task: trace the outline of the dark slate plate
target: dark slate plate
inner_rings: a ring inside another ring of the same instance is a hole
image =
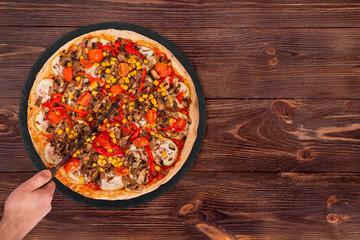
[[[106,200],[97,200],[85,197],[71,190],[56,179],[54,179],[57,191],[69,198],[84,205],[102,209],[121,209],[133,207],[141,205],[153,200],[167,192],[179,182],[185,175],[191,167],[195,160],[201,148],[205,134],[206,126],[206,110],[205,99],[200,82],[194,69],[190,63],[181,51],[177,47],[164,37],[157,33],[151,30],[134,24],[118,22],[104,22],[81,27],[63,36],[46,49],[35,62],[30,72],[26,81],[22,92],[19,110],[19,117],[20,131],[25,149],[29,157],[31,162],[37,171],[45,170],[46,168],[33,145],[29,134],[27,122],[27,112],[29,95],[37,74],[45,63],[58,49],[69,41],[79,36],[93,31],[112,28],[122,30],[130,30],[143,35],[160,43],[173,53],[173,54],[181,63],[190,75],[195,85],[196,91],[198,97],[200,114],[199,125],[197,132],[197,136],[191,153],[182,167],[169,181],[150,193],[128,200],[116,200],[112,201]]]

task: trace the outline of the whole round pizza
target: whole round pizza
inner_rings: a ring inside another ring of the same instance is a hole
[[[88,198],[112,200],[131,199],[153,191],[173,177],[183,165],[190,153],[197,135],[199,120],[199,106],[194,84],[189,74],[172,52],[158,42],[131,30],[106,29],[86,33],[71,40],[57,50],[46,62],[38,73],[29,94],[27,114],[28,128],[33,144],[43,163],[49,169],[57,165],[92,127],[111,109],[98,128],[72,156],[70,160],[56,173],[56,178],[63,184],[72,190]],[[110,107],[114,104],[118,105],[114,108]]]

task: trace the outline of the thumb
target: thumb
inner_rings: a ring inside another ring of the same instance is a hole
[[[39,188],[48,182],[51,178],[51,172],[48,170],[44,170],[38,173],[34,176],[28,180],[24,183],[22,184],[25,186],[31,190],[31,191],[35,190]]]

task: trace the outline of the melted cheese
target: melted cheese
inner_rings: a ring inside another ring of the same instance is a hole
[[[45,102],[50,99],[49,92],[51,87],[53,87],[54,81],[55,80],[49,79],[42,79],[38,84],[36,88],[36,94],[40,97],[42,98],[42,103]]]
[[[45,146],[44,151],[44,157],[45,159],[48,163],[56,165],[57,164],[62,160],[62,157],[56,154],[55,151],[54,147],[49,144],[51,143],[49,143]]]
[[[184,97],[188,98],[190,95],[190,91],[188,87],[187,87],[185,83],[181,82],[178,82],[178,85],[180,85],[179,90],[179,92],[184,92],[183,98],[186,98]],[[176,99],[178,98],[175,98],[174,101],[176,101],[179,108],[183,108],[184,107],[184,103],[178,103],[180,102]]]
[[[61,53],[56,56],[55,56],[51,62],[51,70],[54,76],[61,75],[63,71],[64,67],[61,65],[59,61],[60,61],[60,56],[63,54]]]

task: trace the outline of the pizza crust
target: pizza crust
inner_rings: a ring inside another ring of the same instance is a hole
[[[42,79],[51,77],[51,59],[64,50],[67,50],[71,45],[84,37],[90,38],[95,37],[104,38],[113,41],[119,38],[129,39],[134,42],[152,47],[156,47],[160,52],[164,52],[171,61],[176,73],[188,81],[188,86],[190,90],[190,97],[191,101],[189,109],[189,115],[192,120],[184,146],[177,161],[173,167],[171,167],[167,175],[163,178],[159,180],[154,180],[151,184],[147,185],[140,191],[131,191],[126,189],[109,191],[94,190],[87,185],[81,184],[69,177],[62,167],[56,174],[56,178],[66,186],[83,196],[95,199],[118,200],[129,199],[137,197],[153,191],[170,180],[181,168],[187,159],[192,149],[197,136],[197,130],[199,122],[199,105],[197,96],[195,86],[188,72],[170,51],[156,41],[134,32],[125,30],[108,29],[106,30],[100,30],[85,34],[70,41],[60,48],[50,57],[36,76],[36,79],[30,93],[28,105],[28,125],[32,141],[36,150],[47,168],[51,168],[53,166],[44,160],[44,147],[48,141],[47,134],[40,132],[35,126],[34,119],[40,108],[35,106],[35,102],[37,98],[35,90],[37,85]]]

